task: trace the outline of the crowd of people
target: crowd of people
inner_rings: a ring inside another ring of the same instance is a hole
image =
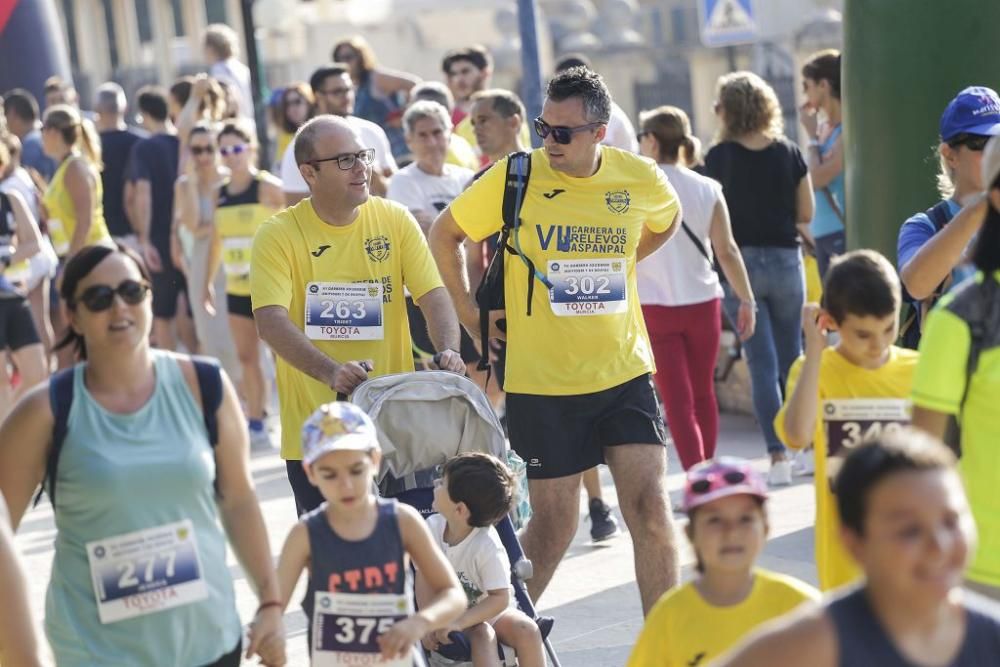
[[[87,112],[70,83],[51,78],[43,106],[23,88],[4,92],[0,178],[0,580],[11,604],[0,614],[0,658],[6,665],[46,664],[33,630],[13,537],[41,486],[56,514],[55,556],[46,602],[45,633],[57,665],[238,665],[244,655],[274,666],[287,662],[283,614],[305,569],[308,640],[314,664],[337,664],[352,653],[380,654],[387,665],[409,665],[466,633],[475,667],[498,665],[497,642],[512,647],[521,666],[543,665],[545,625],[519,611],[510,588],[511,565],[493,526],[511,510],[516,482],[506,463],[486,454],[464,454],[443,465],[430,518],[372,491],[382,455],[373,421],[345,399],[369,378],[430,368],[467,375],[483,387],[525,469],[532,513],[518,540],[535,567],[526,591],[538,601],[576,534],[582,486],[595,542],[616,536],[619,524],[602,495],[597,466],[608,465],[635,554],[635,576],[646,621],[628,666],[813,664],[982,665],[1000,661],[1000,504],[993,495],[1000,373],[1000,97],[987,87],[966,87],[943,109],[938,140],[940,202],[900,224],[897,267],[875,250],[847,250],[839,52],[817,52],[802,68],[806,152],[784,136],[782,109],[770,84],[751,72],[727,73],[716,84],[717,135],[704,156],[686,112],[671,105],[641,111],[634,126],[585,56],[565,56],[549,79],[540,116],[531,119],[516,93],[493,87],[491,53],[475,44],[443,55],[444,83],[383,67],[363,37],[342,39],[306,82],[290,82],[270,95],[267,129],[277,150],[260,156],[249,74],[230,28],[213,24],[204,35],[206,73],[136,91],[131,106],[116,82],[100,85]],[[768,538],[768,488],[791,484],[793,474],[812,475],[816,496],[815,555],[818,588],[754,565]],[[740,339],[769,470],[762,475],[747,461],[720,455],[715,370],[723,328]],[[250,451],[269,451],[275,426],[298,517],[276,565],[249,471]],[[676,527],[665,484],[670,441],[687,475],[682,510],[697,563],[693,581],[681,585]],[[260,602],[245,641],[225,556],[229,543]],[[531,130],[544,147],[529,150]]]

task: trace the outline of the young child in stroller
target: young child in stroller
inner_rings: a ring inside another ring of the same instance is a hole
[[[494,525],[510,512],[515,481],[510,471],[499,459],[486,453],[468,452],[451,458],[444,464],[442,477],[435,482],[433,508],[438,513],[426,519],[432,535],[454,569],[468,599],[468,609],[448,627],[427,634],[423,639],[424,647],[432,651],[451,642],[448,635],[454,631],[462,631],[470,642],[473,667],[499,667],[497,640],[515,650],[519,667],[544,667],[545,661],[542,638],[537,624],[517,607],[510,583],[510,562]],[[418,605],[429,599],[430,587],[418,568],[415,589]]]

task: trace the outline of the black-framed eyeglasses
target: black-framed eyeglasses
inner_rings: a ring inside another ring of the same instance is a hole
[[[542,118],[539,117],[534,120],[534,128],[537,135],[543,139],[547,138],[551,133],[556,143],[565,145],[571,143],[574,134],[594,129],[607,124],[603,122],[595,122],[575,127],[558,126],[554,127],[545,122]]]
[[[690,490],[696,494],[705,494],[714,488],[712,476],[697,480],[690,484]],[[746,475],[740,471],[729,471],[722,474],[721,477],[726,484],[731,486],[741,484],[746,481]]]
[[[74,308],[77,303],[81,303],[91,312],[99,312],[109,309],[112,305],[116,293],[127,305],[137,305],[143,301],[150,289],[149,283],[129,279],[122,281],[116,288],[109,285],[94,285],[87,288],[76,298],[70,301],[69,306]]]
[[[364,165],[369,166],[374,163],[375,155],[375,150],[371,148],[354,153],[349,153],[327,158],[311,160],[310,162],[315,168],[319,164],[325,162],[336,161],[340,170],[350,170],[354,168],[359,159]]]
[[[992,137],[988,136],[962,133],[953,138],[946,143],[953,148],[964,146],[970,150],[976,152],[980,152],[984,150],[987,143]]]
[[[324,89],[320,89],[315,92],[326,97],[342,97],[354,91],[354,87],[340,87],[342,88]]]

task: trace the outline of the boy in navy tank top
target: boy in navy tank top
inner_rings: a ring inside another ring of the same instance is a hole
[[[287,536],[277,569],[282,605],[286,608],[303,568],[309,571],[308,589],[303,603],[309,622],[310,649],[313,667],[367,664],[385,667],[412,667],[417,642],[429,632],[448,626],[464,610],[465,598],[455,576],[419,514],[410,507],[376,497],[371,481],[378,470],[381,456],[374,424],[362,410],[348,403],[336,402],[320,406],[303,425],[303,465],[306,475],[327,501],[314,511],[302,517]],[[414,614],[410,573],[410,557],[427,577],[432,593],[430,601]]]

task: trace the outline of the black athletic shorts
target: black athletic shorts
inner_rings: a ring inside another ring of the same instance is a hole
[[[419,307],[411,297],[406,297],[406,304],[413,347],[414,358],[418,360],[425,356],[434,356],[436,350],[430,338],[426,321]],[[461,332],[460,354],[462,359],[466,364],[479,362],[480,356],[479,352],[469,334],[462,327]]]
[[[251,297],[248,295],[244,296],[228,294],[226,296],[228,314],[248,318],[253,320],[253,312],[251,302]]]
[[[14,352],[29,345],[41,343],[34,321],[28,300],[18,294],[0,293],[0,352],[7,350]]]
[[[177,314],[178,297],[183,292],[187,292],[185,276],[178,269],[171,267],[159,272],[151,273],[152,295],[153,301],[152,306],[154,318],[173,320]]]
[[[558,478],[580,473],[604,462],[604,448],[629,444],[644,444],[665,445],[665,428],[649,374],[644,374],[620,385],[594,393],[565,396],[554,396],[508,393],[506,398],[507,424],[511,446],[527,463],[528,479]]]

